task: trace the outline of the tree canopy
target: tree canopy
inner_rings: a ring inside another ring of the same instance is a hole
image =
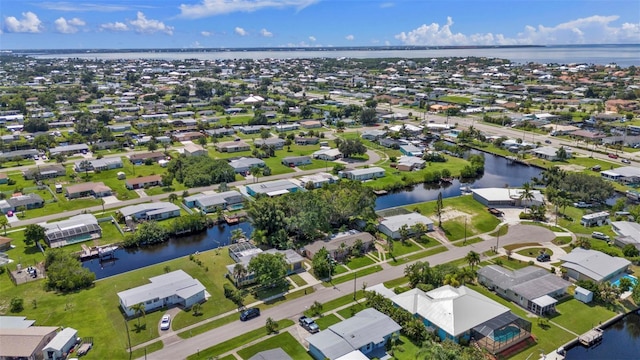
[[[283,280],[287,273],[287,264],[283,254],[277,253],[260,253],[249,261],[248,270],[255,273],[255,277],[258,282],[263,285],[267,285],[276,283],[279,281]]]
[[[602,178],[583,173],[575,172],[566,172],[556,167],[554,167],[544,171],[542,175],[542,182],[548,188],[553,188],[556,194],[562,192],[569,195],[573,201],[582,201],[603,203],[614,194],[614,188],[611,183],[602,179]]]
[[[81,265],[80,261],[71,254],[66,253],[59,249],[49,249],[45,255],[45,268],[47,272],[47,277],[46,288],[66,292],[71,291],[91,286],[95,278],[95,274]]]
[[[235,173],[232,167],[225,160],[213,159],[207,156],[195,156],[187,157],[183,155],[172,159],[167,168],[169,174],[173,175],[176,180],[189,188],[196,187],[206,186],[219,183],[226,182],[226,183],[235,181]]]

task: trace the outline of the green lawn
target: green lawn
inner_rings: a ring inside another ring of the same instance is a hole
[[[453,245],[457,247],[461,247],[476,243],[484,241],[482,238],[478,237],[474,237],[474,238],[459,240],[460,241],[453,242]]]
[[[398,257],[411,253],[421,250],[421,248],[414,243],[410,241],[400,242],[402,241],[395,241],[394,239],[393,246],[393,250],[390,255],[394,257]]]
[[[184,339],[192,337],[201,334],[210,330],[230,323],[239,320],[239,314],[231,314],[212,321],[189,330],[177,333],[179,337]],[[189,325],[184,319],[188,317],[184,316],[181,318],[184,320],[178,323],[174,320],[172,324],[172,329],[175,331],[183,328]]]
[[[315,320],[321,330],[324,330],[328,328],[328,327],[341,321],[340,317],[339,319],[335,314],[331,314],[324,316],[320,317]]]
[[[350,259],[346,266],[352,270],[354,270],[365,266],[374,264],[373,260],[366,256],[362,256],[358,257],[354,257]]]
[[[551,242],[553,243],[560,246],[568,244],[572,241],[572,237],[570,236],[558,236]]]
[[[438,253],[447,251],[447,247],[441,245],[438,246],[403,257],[395,259],[391,259],[388,263],[393,266],[403,265],[409,262],[433,255]]]
[[[337,312],[339,315],[346,319],[351,317],[355,315],[358,312],[366,308],[367,307],[365,303],[361,302],[353,305],[347,308],[341,310]]]
[[[589,304],[585,304],[575,299],[571,298],[556,305],[556,309],[559,315],[554,316],[549,319],[554,322],[579,334],[583,334],[584,333],[608,319],[612,318],[616,313],[600,305]]]
[[[350,304],[354,302],[353,294],[349,294],[332,300],[322,304],[322,313],[326,313],[340,307]],[[365,297],[364,291],[358,290],[356,293],[356,299],[359,300]],[[307,316],[313,316],[309,310],[308,310],[303,313]]]
[[[498,230],[491,233],[489,235],[493,237],[502,236],[506,235],[508,233],[509,225],[507,224],[503,224]]]
[[[162,341],[156,341],[145,347],[140,349],[134,350],[132,353],[132,358],[135,359],[143,357],[145,357],[145,355],[162,349],[164,345]]]
[[[338,284],[349,281],[353,281],[354,277],[358,277],[359,278],[383,270],[380,265],[374,265],[376,266],[369,267],[350,273],[338,277],[334,277],[330,283],[324,282],[323,285],[327,286],[333,286],[334,284]]]
[[[501,265],[507,268],[514,270],[520,269],[529,266],[528,261],[524,261],[513,259],[509,259],[505,256],[500,256],[502,257],[495,258],[487,262],[490,263],[497,264],[501,262]],[[535,266],[535,261],[534,264]]]
[[[268,335],[265,328],[263,327],[251,331],[227,341],[205,349],[201,349],[195,353],[186,358],[192,360],[198,359],[207,360],[237,348],[244,344],[257,340]],[[286,319],[278,321],[279,329],[283,329],[294,324],[293,320]]]
[[[534,258],[535,258],[539,255],[544,251],[546,254],[553,255],[553,251],[547,248],[541,247],[536,247],[538,248],[533,248],[523,249],[516,252],[518,254],[529,257]]]
[[[283,332],[283,333],[270,337],[263,341],[238,351],[238,355],[243,359],[248,359],[262,351],[278,348],[280,348],[286,352],[292,359],[309,360],[313,359],[307,352],[303,346],[288,332]]]
[[[298,286],[302,286],[307,285],[307,283],[300,275],[296,274],[293,274],[288,277]]]
[[[409,281],[407,277],[402,277],[400,278],[388,281],[383,283],[385,287],[392,289],[398,286],[403,285],[408,283]]]

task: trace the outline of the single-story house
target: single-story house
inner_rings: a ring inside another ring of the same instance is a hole
[[[372,308],[367,308],[357,313],[352,317],[331,326],[327,329],[310,336],[306,339],[309,344],[309,353],[317,360],[334,360],[354,351],[357,350],[368,356],[382,358],[386,355],[385,347],[389,339],[395,334],[398,334],[402,327],[386,315]]]
[[[287,265],[287,275],[299,272],[304,270],[303,262],[304,258],[295,251],[291,249],[283,250],[271,249],[264,251],[249,242],[246,241],[233,244],[229,246],[229,255],[237,264],[227,265],[227,276],[238,286],[243,286],[256,283],[255,273],[247,271],[240,277],[234,270],[239,263],[247,270],[252,258],[262,253],[275,254],[281,254],[284,258]]]
[[[301,121],[300,124],[303,128],[308,129],[318,128],[322,127],[322,122],[318,120],[303,120],[305,121]]]
[[[261,159],[251,157],[247,158],[242,156],[241,158],[230,161],[229,165],[234,169],[235,173],[243,174],[247,174],[251,168],[256,167],[264,168],[266,166],[265,162]]]
[[[333,149],[321,149],[316,151],[312,154],[313,158],[328,161],[333,161],[343,157],[341,156],[343,156],[339,149],[335,148]]]
[[[311,158],[308,156],[291,156],[287,157],[283,157],[281,161],[283,165],[293,167],[303,165],[307,165],[312,163]]]
[[[191,131],[192,132],[187,132],[175,133],[173,136],[174,139],[179,142],[188,141],[192,141],[206,136],[206,135],[199,132]]]
[[[265,139],[255,139],[253,143],[257,147],[261,147],[264,145],[269,146],[273,146],[275,150],[279,150],[283,149],[285,142],[285,140],[278,138],[269,138]]]
[[[12,239],[8,237],[0,236],[0,252],[3,252],[8,250],[11,249],[11,245]]]
[[[151,203],[147,203],[128,206],[122,208],[118,211],[126,218],[130,217],[135,220],[161,220],[170,218],[180,216],[180,208],[175,204],[168,202],[155,202]]]
[[[136,189],[140,189],[152,186],[159,186],[163,185],[162,180],[162,175],[150,175],[141,177],[128,179],[124,182],[127,189],[132,190]]]
[[[281,348],[272,349],[263,351],[257,353],[247,360],[294,360]]]
[[[184,200],[185,205],[191,208],[197,208],[206,213],[210,213],[215,212],[219,209],[230,209],[237,210],[243,206],[244,198],[238,191],[233,190],[220,193],[206,194],[199,194],[187,197]]]
[[[532,152],[536,157],[550,161],[555,161],[559,160],[558,157],[558,153],[559,149],[551,146],[543,146],[545,147],[540,147],[532,150]],[[570,148],[562,147],[566,154],[566,158],[572,158],[572,149]]]
[[[553,312],[558,298],[563,296],[566,292],[571,283],[542,268],[531,266],[516,270],[510,270],[498,265],[489,265],[481,268],[477,271],[478,277],[478,281],[486,287],[494,291],[499,295],[538,315],[542,315],[549,312]]]
[[[361,137],[366,140],[375,141],[382,138],[386,136],[387,132],[388,131],[377,129],[372,129],[370,130],[366,130],[362,132]]]
[[[273,126],[273,127],[277,132],[281,132],[294,131],[299,129],[300,125],[296,123],[293,123],[289,124],[281,124]]]
[[[113,158],[107,158],[87,160],[82,160],[74,162],[74,169],[76,172],[95,171],[102,171],[120,168],[123,168],[123,163],[121,157],[115,157]]]
[[[399,149],[400,146],[404,144],[404,143],[399,140],[398,140],[391,138],[379,138],[378,143],[382,146],[388,148],[394,148]]]
[[[385,176],[385,169],[378,167],[371,167],[365,168],[351,170],[347,170],[339,172],[339,177],[347,178],[352,180],[363,181],[367,180],[380,178]]]
[[[31,326],[24,328],[6,328],[0,325],[0,359],[17,359],[38,360],[43,359],[43,355],[42,351],[47,344],[56,336],[58,327],[52,326]]]
[[[66,170],[64,166],[60,165],[47,165],[45,166],[40,166],[23,171],[23,177],[28,180],[39,179],[49,179],[66,175]]]
[[[616,221],[611,223],[612,229],[618,236],[615,237],[614,242],[617,246],[623,247],[628,244],[631,244],[640,250],[640,224],[638,223],[627,221]]]
[[[13,196],[5,200],[11,207],[5,211],[11,210],[15,212],[17,210],[21,207],[23,207],[28,210],[29,209],[40,208],[44,206],[44,201],[40,195],[35,193],[31,193],[29,194]]]
[[[540,205],[544,204],[544,197],[539,190],[531,190],[533,198],[529,200],[520,197],[524,191],[523,189],[499,188],[482,188],[480,189],[472,189],[471,191],[475,200],[486,206],[493,207],[513,206],[518,207],[522,206],[527,207],[534,205]]]
[[[51,360],[66,359],[71,349],[74,348],[77,343],[77,330],[67,327],[62,330],[56,334],[54,338],[43,348],[42,353],[45,360]]]
[[[112,195],[112,190],[102,182],[88,182],[69,186],[65,189],[66,197],[70,199],[92,196],[98,198]]]
[[[7,173],[0,173],[0,184],[7,184],[9,179]]]
[[[609,222],[609,212],[605,211],[600,211],[602,212],[597,212],[589,214],[586,214],[581,217],[580,224],[586,227],[597,226],[601,226]]]
[[[128,157],[129,161],[133,164],[136,165],[140,165],[144,164],[147,160],[150,160],[154,162],[157,162],[166,158],[165,154],[161,152],[146,152],[148,153],[133,154]]]
[[[270,128],[269,126],[265,125],[247,125],[249,126],[244,126],[238,127],[238,129],[241,133],[246,134],[256,134],[260,133],[263,129],[269,130]]]
[[[288,180],[285,179],[281,180],[277,180],[253,184],[246,185],[246,189],[247,193],[251,196],[255,196],[258,194],[265,194],[269,196],[276,196],[285,194],[291,192],[296,192],[299,188],[296,184]]]
[[[319,173],[302,176],[296,179],[288,179],[291,181],[297,183],[299,187],[303,188],[307,188],[308,184],[312,183],[314,188],[319,188],[326,184],[332,184],[336,182],[339,178],[329,173],[321,172]]]
[[[317,137],[295,137],[294,139],[294,143],[297,145],[314,145],[319,143],[320,139]]]
[[[398,160],[395,168],[399,171],[411,171],[415,170],[422,169],[426,166],[426,161],[419,157],[415,156],[406,156],[402,155]]]
[[[366,253],[372,248],[375,241],[375,237],[368,233],[355,230],[351,230],[346,232],[336,234],[324,240],[319,240],[304,246],[303,252],[307,258],[312,259],[319,250],[325,248],[333,259],[340,261],[344,258],[347,253],[351,253],[353,248],[357,245],[361,243],[360,249],[355,251],[359,251],[362,253]]]
[[[39,224],[45,229],[45,242],[52,248],[60,247],[84,241],[101,238],[102,236],[102,230],[95,216],[91,214],[79,214],[68,219],[50,223]]]
[[[206,150],[201,146],[197,144],[191,143],[193,142],[189,142],[184,145],[183,153],[187,156],[198,156],[205,155],[207,154],[207,150]]]
[[[413,156],[418,157],[422,156],[424,150],[412,144],[406,144],[400,146],[400,150],[403,155],[408,156]]]
[[[215,144],[217,151],[222,152],[230,152],[228,153],[235,152],[248,151],[251,149],[250,145],[246,143],[243,141],[231,141],[229,142],[223,142]]]
[[[566,274],[568,277],[577,281],[582,280],[589,280],[597,282],[609,281],[625,273],[631,264],[629,260],[618,257],[614,257],[598,251],[578,247],[573,249],[570,253],[560,258],[563,263],[561,266],[567,270]]]
[[[39,151],[35,149],[27,149],[25,150],[18,150],[5,152],[1,152],[0,154],[0,158],[11,160],[17,157],[20,157],[26,159],[32,158],[34,156],[39,154]]]
[[[602,171],[600,172],[601,176],[605,179],[619,182],[625,184],[636,184],[640,183],[640,168],[633,166],[626,166],[608,170]]]
[[[58,146],[50,149],[49,151],[51,158],[59,154],[69,155],[82,152],[85,153],[89,152],[89,147],[85,144],[71,144],[73,145]]]
[[[400,229],[402,229],[406,225],[409,235],[415,233],[415,229],[413,227],[417,224],[424,224],[428,232],[433,230],[433,221],[429,218],[418,213],[413,212],[408,214],[403,214],[386,217],[380,221],[378,228],[381,232],[393,239],[401,239]]]
[[[510,309],[487,297],[463,285],[456,289],[448,284],[436,289],[426,292],[416,288],[390,298],[395,305],[408,311],[423,322],[427,328],[433,330],[440,339],[456,341],[474,339],[478,345],[484,348],[493,354],[499,353],[531,336],[531,323],[513,314]]]
[[[210,129],[205,130],[205,134],[206,132],[209,136],[216,137],[221,137],[229,135],[233,135],[236,131],[232,128],[228,128],[220,127],[222,128]]]
[[[134,316],[135,312],[131,307],[137,304],[144,304],[145,312],[149,312],[162,307],[170,307],[176,305],[187,309],[195,304],[205,301],[208,294],[204,286],[197,280],[193,278],[181,269],[171,272],[150,278],[150,284],[148,284],[127,290],[118,293],[120,305],[127,316]]]

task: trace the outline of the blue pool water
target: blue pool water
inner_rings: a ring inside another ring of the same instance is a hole
[[[637,284],[638,280],[636,277],[627,274],[619,278],[612,282],[610,283],[615,286],[619,286],[620,280],[622,278],[628,278],[634,286]]]
[[[494,335],[493,337],[495,341],[504,342],[508,341],[516,337],[517,337],[520,332],[520,329],[516,326],[507,326],[507,327],[494,331]]]

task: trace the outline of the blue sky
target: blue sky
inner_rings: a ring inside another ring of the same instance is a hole
[[[258,47],[317,46],[436,45],[512,45],[523,44],[546,45],[640,43],[640,0],[402,0],[390,1],[356,0],[71,0],[64,1],[0,0],[0,49],[140,48]]]

